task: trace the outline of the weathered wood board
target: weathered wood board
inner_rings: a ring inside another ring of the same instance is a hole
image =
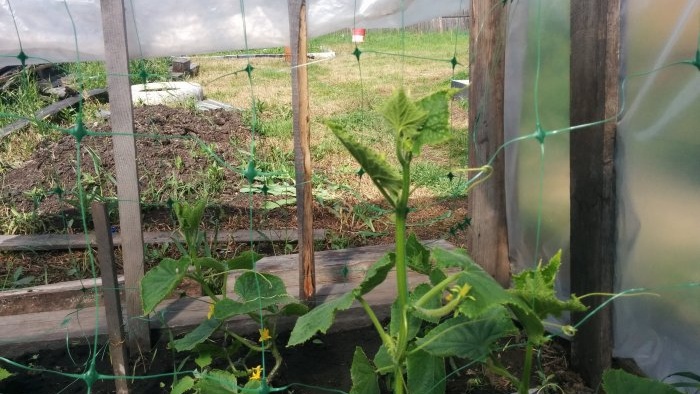
[[[94,89],[86,92],[82,96],[72,96],[52,104],[40,110],[35,113],[35,120],[40,121],[57,114],[64,109],[75,106],[82,100],[85,100],[92,97],[106,97],[107,89]],[[34,120],[22,118],[0,129],[0,138],[22,129],[30,124]]]
[[[28,251],[51,250],[86,249],[88,245],[95,246],[94,236],[91,232],[87,237],[83,234],[50,234],[28,235],[0,235],[0,251]],[[297,238],[297,229],[265,229],[263,230],[246,230],[207,232],[207,239],[212,239],[216,235],[216,242],[220,243],[233,242],[295,242]],[[182,242],[182,237],[176,232],[143,232],[144,244],[162,244],[172,242]],[[321,240],[325,238],[325,229],[316,229],[313,233],[313,240]],[[121,246],[122,240],[120,233],[114,233],[113,238],[114,246]]]
[[[104,342],[107,331],[104,309],[85,302],[81,308],[29,313],[3,317],[0,321],[0,354],[8,358],[38,349],[66,346],[66,339],[71,344],[84,343],[98,333],[100,341]],[[394,247],[382,245],[333,251],[316,252],[317,276],[317,301],[321,302],[326,299],[343,294],[352,289],[361,281],[370,265]],[[176,334],[190,330],[205,318],[209,308],[208,297],[191,298],[170,299],[161,304],[156,314],[150,317],[149,323],[152,330],[166,325]],[[257,262],[258,271],[274,273],[282,278],[290,294],[296,294],[299,289],[298,272],[298,254],[268,257]],[[386,318],[396,293],[393,271],[385,282],[366,295],[365,299],[373,306],[380,319]],[[355,305],[349,310],[340,314],[332,330],[344,330],[370,325],[361,306]],[[228,325],[237,332],[243,334],[255,333],[258,328],[258,322],[245,317],[229,320]],[[449,242],[440,240],[424,242],[429,247],[455,248]],[[425,280],[423,276],[413,273],[409,277],[409,282],[414,285]],[[280,321],[278,327],[283,330],[292,326],[293,320]],[[231,276],[228,281],[234,281],[235,277]]]

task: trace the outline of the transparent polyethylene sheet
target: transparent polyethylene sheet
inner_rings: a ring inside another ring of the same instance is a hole
[[[125,0],[130,57],[137,58],[197,54],[248,48],[263,48],[289,45],[288,0],[162,0]],[[100,0],[12,0],[0,0],[0,67],[11,64],[19,64],[18,55],[21,47],[29,58],[28,63],[57,62],[72,62],[78,60],[101,60],[104,56]],[[396,28],[437,17],[456,14],[469,7],[469,0],[453,1],[411,0],[308,0],[308,33],[313,37],[350,27],[377,28]]]
[[[700,71],[692,65],[676,65],[643,75],[637,75],[683,60],[693,60],[697,49],[700,30],[700,0],[657,1],[627,1],[623,49],[625,76],[625,113],[619,124],[617,165],[618,187],[618,238],[616,291],[645,287],[653,294],[618,298],[614,303],[615,357],[632,357],[647,374],[660,379],[677,371],[700,372],[700,287],[685,285],[690,282],[700,282]],[[568,136],[560,135],[545,139],[542,226],[539,248],[535,251],[540,181],[540,143],[530,139],[506,150],[509,234],[515,271],[533,266],[538,258],[548,258],[560,248],[564,249],[565,263],[561,276],[568,278],[569,198],[569,160]],[[537,36],[537,0],[521,1],[511,8],[506,66],[506,140],[532,133],[534,129],[534,88]],[[569,41],[569,2],[542,0],[542,58],[539,103],[543,127],[548,131],[568,124],[569,80]],[[569,295],[567,279],[558,284],[561,295]]]
[[[569,133],[562,133],[555,136],[546,137],[543,148],[535,138],[509,145],[505,150],[507,178],[508,222],[510,253],[514,273],[535,265],[539,259],[548,259],[562,248],[563,262],[559,277],[568,279],[569,212]],[[509,11],[508,31],[506,48],[505,115],[505,141],[533,134],[536,122],[534,102],[535,76],[537,68],[537,0],[521,0],[513,3]],[[541,18],[539,22],[541,30],[541,55],[539,93],[539,111],[542,126],[546,131],[569,127],[569,2],[554,0],[543,0]],[[563,296],[569,295],[568,280],[558,282],[559,293]],[[541,219],[539,243],[537,247],[537,221],[541,211]],[[542,202],[540,208],[540,188],[542,188]]]
[[[618,274],[617,290],[644,287],[659,295],[624,298],[615,302],[615,354],[620,357],[633,357],[642,369],[658,379],[680,371],[700,371],[700,287],[690,288],[681,284],[689,282],[700,282],[700,70],[688,64],[676,65],[641,77],[631,77],[636,73],[652,70],[678,61],[694,59],[700,28],[700,0],[684,0],[667,2],[649,1],[628,1],[628,31],[625,50],[628,80],[626,113],[619,125],[618,186],[619,205]]]

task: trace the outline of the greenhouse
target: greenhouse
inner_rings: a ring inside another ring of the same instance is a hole
[[[606,0],[287,0],[166,0],[0,0],[0,389],[0,393],[578,393],[694,393],[700,391],[700,175],[700,1]]]

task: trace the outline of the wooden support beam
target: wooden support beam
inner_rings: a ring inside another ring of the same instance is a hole
[[[617,228],[615,161],[616,135],[616,120],[572,133],[570,138],[571,204],[570,210],[571,216],[570,250],[571,260],[571,292],[577,294],[613,292]],[[608,119],[614,119],[619,110],[620,62],[620,34],[621,0],[592,1],[588,0],[572,0],[570,14],[571,27],[570,104],[570,121],[573,126]],[[613,341],[611,307],[598,312],[580,328],[572,343],[572,364],[591,387],[597,387],[605,370],[611,366]],[[589,307],[594,308],[603,301],[604,297],[590,297],[585,300]],[[574,321],[581,319],[584,314],[574,314]]]
[[[482,166],[488,163],[504,142],[504,93],[505,59],[506,6],[495,5],[493,0],[473,0],[471,4],[470,33],[470,70],[469,111],[469,166],[473,168]],[[469,213],[472,217],[471,230],[468,235],[468,250],[474,259],[479,264],[503,286],[508,286],[510,281],[510,262],[508,252],[508,240],[506,214],[505,175],[505,160],[502,152],[492,162],[493,172],[489,178],[469,192],[468,199]]]
[[[315,271],[313,241],[312,195],[310,141],[310,118],[308,80],[308,70],[306,66],[307,52],[307,13],[306,0],[289,0],[289,11],[290,39],[292,75],[292,96],[295,163],[295,174],[297,205],[297,220],[299,235],[299,280],[300,286],[299,299],[308,302],[312,302],[315,296]]]
[[[33,251],[86,249],[89,245],[95,245],[94,234],[90,233],[87,237],[83,234],[46,234],[24,235],[0,235],[0,251]],[[206,239],[217,243],[236,242],[240,243],[259,242],[296,242],[298,234],[295,229],[255,229],[251,230],[224,230],[207,232]],[[155,245],[183,241],[181,235],[176,232],[158,231],[160,232],[143,232],[143,242],[147,245]],[[315,229],[312,233],[313,240],[325,240],[326,229]],[[114,233],[112,238],[115,246],[122,246],[122,233]]]
[[[110,121],[112,131],[121,134],[113,136],[115,169],[117,180],[117,191],[119,202],[119,222],[123,236],[123,263],[125,274],[125,283],[128,337],[129,348],[133,355],[150,351],[150,333],[148,320],[142,317],[140,282],[144,275],[144,248],[143,244],[135,141],[133,135],[134,130],[131,92],[129,77],[127,35],[123,0],[100,0],[105,48],[105,59],[111,116]]]
[[[95,236],[98,247],[98,258],[102,280],[102,290],[104,297],[104,302],[110,350],[110,358],[115,376],[125,376],[128,369],[128,356],[124,338],[123,322],[120,294],[114,261],[114,247],[112,242],[111,231],[106,205],[99,202],[93,202],[91,206],[95,231]],[[126,379],[115,379],[116,394],[129,394],[128,383]]]

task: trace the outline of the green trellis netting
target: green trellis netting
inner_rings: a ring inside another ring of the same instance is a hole
[[[678,371],[700,372],[700,232],[700,110],[700,0],[627,0],[624,9],[623,70],[620,80],[624,106],[619,119],[619,154],[616,159],[618,182],[618,239],[616,291],[638,295],[615,298],[615,355],[633,358],[650,376],[661,378]],[[560,0],[494,1],[494,8],[508,2],[505,121],[507,182],[510,247],[516,269],[531,266],[538,258],[547,258],[569,243],[569,132],[574,125],[569,124],[569,61],[572,48],[569,37],[569,2]],[[228,1],[219,0],[179,1],[125,0],[130,56],[137,59],[289,45],[287,2],[266,0]],[[0,0],[0,66],[102,60],[104,53],[99,0]],[[399,0],[318,0],[308,2],[309,35],[314,37],[353,26],[368,28],[393,27],[399,28],[434,17],[455,14],[468,7],[467,1]],[[554,131],[542,145],[533,134],[537,117],[545,130]],[[570,292],[566,279],[559,284],[562,295]],[[565,265],[562,277],[569,275]],[[584,127],[573,132],[588,132]],[[215,155],[205,146],[205,153]]]
[[[622,83],[624,108],[618,124],[618,155],[616,159],[618,190],[618,221],[616,291],[647,289],[658,296],[620,297],[614,302],[614,356],[633,358],[642,369],[653,377],[662,378],[676,372],[700,370],[700,298],[696,284],[700,279],[700,93],[700,1],[623,1]],[[519,1],[510,9],[506,67],[506,141],[531,133],[535,123],[534,101],[539,100],[539,114],[544,128],[551,130],[569,127],[569,53],[576,50],[569,41],[569,10],[568,1]],[[569,138],[565,133],[547,139],[543,155],[536,140],[510,145],[506,152],[510,247],[518,268],[533,264],[533,256],[548,256],[569,243]],[[541,44],[539,96],[532,95],[538,68],[537,43]],[[567,280],[561,280],[560,292],[569,293]],[[565,264],[561,277],[568,278],[568,268]],[[538,233],[538,216],[542,225]],[[538,21],[538,6],[542,12]],[[540,202],[540,184],[543,191]]]

